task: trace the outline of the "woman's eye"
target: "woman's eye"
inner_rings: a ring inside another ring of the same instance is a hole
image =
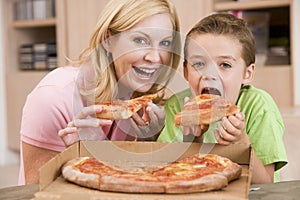
[[[197,69],[203,68],[205,65],[205,63],[203,62],[196,62],[192,64],[193,67]]]
[[[141,45],[147,45],[148,43],[146,39],[144,38],[142,38],[138,37],[140,38],[135,38],[133,41],[138,44]]]
[[[160,44],[162,46],[167,47],[171,46],[171,43],[173,42],[166,40],[165,41],[161,41]]]

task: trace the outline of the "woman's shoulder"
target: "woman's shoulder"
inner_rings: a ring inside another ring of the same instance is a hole
[[[74,81],[78,73],[79,69],[78,67],[66,66],[64,67],[59,67],[50,72],[40,81],[39,85],[63,85],[67,84],[71,81]]]

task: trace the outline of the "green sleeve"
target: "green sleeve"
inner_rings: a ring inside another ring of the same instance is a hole
[[[174,123],[174,118],[176,114],[182,110],[184,99],[186,97],[192,97],[192,94],[190,89],[188,89],[173,95],[168,99],[164,107],[166,117],[165,120],[165,126],[157,140],[157,141],[164,142],[182,142],[183,138],[182,131],[180,126],[175,126]]]
[[[287,157],[283,140],[284,124],[278,108],[271,96],[267,93],[252,86],[245,86],[242,90],[237,104],[241,107],[241,111],[245,114],[246,119],[246,131],[249,137],[252,146],[256,154],[261,161],[264,165],[271,164],[275,164],[275,182],[279,180],[278,177],[278,170],[287,164]]]
[[[183,136],[182,138],[181,130],[180,126],[175,126],[174,124],[174,120],[175,114],[181,110],[180,108],[180,104],[177,99],[172,96],[166,103],[164,107],[166,117],[165,120],[165,125],[160,135],[157,140],[157,141],[164,142],[179,142],[183,141]]]

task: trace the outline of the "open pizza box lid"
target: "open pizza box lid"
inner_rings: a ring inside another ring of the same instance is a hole
[[[40,170],[40,191],[35,194],[35,200],[54,199],[70,199],[74,200],[79,199],[150,199],[221,199],[248,199],[251,177],[251,160],[253,152],[251,146],[244,144],[233,144],[228,146],[224,146],[215,144],[189,143],[169,143],[153,142],[103,141],[81,141],[71,146],[61,153],[56,156],[44,165]],[[65,181],[61,174],[61,168],[63,164],[75,157],[82,156],[90,156],[95,155],[103,161],[113,163],[127,167],[139,164],[144,165],[151,165],[160,164],[176,160],[198,153],[200,149],[204,152],[220,155],[228,158],[242,166],[242,176],[237,180],[230,182],[229,185],[221,190],[201,193],[177,194],[135,194],[129,193],[107,192],[100,191],[79,186]]]

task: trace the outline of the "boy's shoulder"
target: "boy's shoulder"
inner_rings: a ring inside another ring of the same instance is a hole
[[[264,90],[254,87],[256,86],[250,85],[246,85],[241,88],[241,89],[239,98],[237,104],[240,106],[253,105],[253,104],[257,105],[254,107],[263,107],[276,108],[277,106],[274,100],[270,94]]]
[[[262,89],[256,88],[255,86],[251,85],[246,85],[242,87],[240,92],[240,96],[247,96],[248,98],[252,96],[253,97],[259,98],[263,99],[268,100],[272,99],[271,95],[269,93]]]

